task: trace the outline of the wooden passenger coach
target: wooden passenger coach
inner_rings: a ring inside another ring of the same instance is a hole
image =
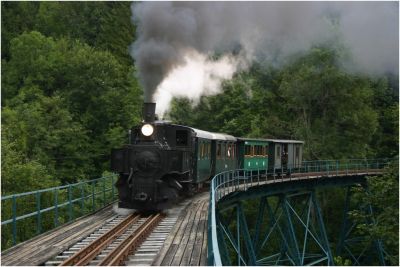
[[[292,140],[268,139],[269,143],[269,155],[270,153],[269,162],[269,169],[274,171],[279,170],[295,169],[301,167],[302,159],[303,147],[304,141]]]
[[[237,165],[237,159],[236,138],[230,135],[209,132],[193,128],[192,129],[196,134],[196,148],[195,155],[196,155],[194,171],[194,179],[196,183],[199,183],[208,180],[217,173],[228,170],[235,169]]]

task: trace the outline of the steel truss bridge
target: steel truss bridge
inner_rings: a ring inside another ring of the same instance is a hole
[[[322,161],[304,162],[301,168],[284,170],[288,175],[280,175],[258,171],[234,170],[221,173],[213,178],[210,190],[210,204],[208,224],[208,265],[335,265],[334,257],[350,260],[352,265],[385,265],[385,252],[381,240],[377,239],[371,240],[357,234],[355,223],[349,217],[349,211],[362,207],[370,219],[367,223],[374,223],[372,207],[352,200],[352,187],[360,189],[369,194],[366,177],[379,175],[383,173],[382,169],[388,164],[390,160],[348,160],[346,161]],[[321,203],[328,190],[338,190],[343,196],[343,210],[321,210]],[[335,222],[330,222],[330,225],[335,225],[335,229],[327,229],[324,217],[326,213],[338,214]]]

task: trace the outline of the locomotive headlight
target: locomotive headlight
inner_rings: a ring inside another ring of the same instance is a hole
[[[153,126],[149,124],[144,124],[141,129],[142,134],[145,136],[151,136],[153,134],[154,130]]]

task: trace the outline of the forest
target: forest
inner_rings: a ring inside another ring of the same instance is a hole
[[[127,130],[141,121],[143,93],[129,49],[136,36],[129,2],[1,2],[1,102],[1,194],[6,195],[24,192],[96,178],[108,171],[110,150],[127,143]],[[186,98],[174,98],[170,109],[163,117],[173,122],[209,131],[222,132],[242,137],[296,139],[305,141],[304,156],[306,160],[360,158],[398,158],[399,84],[398,73],[375,76],[348,72],[339,66],[338,59],[349,53],[339,40],[337,44],[319,44],[304,52],[295,54],[283,66],[277,67],[261,61],[247,70],[239,72],[230,80],[224,81],[221,94],[202,96],[198,103]],[[379,228],[360,229],[385,236],[391,264],[398,264],[398,164],[394,164],[384,177],[371,182],[372,198],[367,200],[375,205],[380,217]]]

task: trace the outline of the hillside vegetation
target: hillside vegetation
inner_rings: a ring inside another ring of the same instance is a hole
[[[98,177],[105,171],[109,170],[109,156],[111,148],[120,146],[127,142],[127,130],[141,120],[142,97],[143,93],[138,81],[133,61],[129,54],[129,47],[135,39],[135,28],[131,21],[130,2],[2,2],[1,18],[2,64],[1,169],[2,195],[29,191]],[[198,104],[184,98],[174,98],[170,112],[165,116],[173,122],[211,131],[223,132],[242,137],[275,138],[285,138],[305,140],[305,159],[382,158],[396,157],[398,153],[398,76],[390,74],[383,76],[369,76],[347,72],[338,65],[339,58],[347,55],[348,51],[339,42],[335,44],[315,46],[308,51],[294,56],[280,68],[273,67],[266,62],[255,63],[249,70],[236,74],[233,79],[224,82],[222,92],[213,96],[203,96]],[[379,196],[383,192],[395,202],[398,198],[398,187],[387,186],[384,179],[373,185],[372,189]],[[394,228],[382,227],[376,230],[392,237],[389,245],[393,255],[398,245],[398,219]],[[390,172],[387,181],[398,185],[398,175]],[[394,224],[388,213],[383,210],[383,224]],[[384,206],[381,199],[372,199],[381,210]],[[398,212],[398,203],[384,203],[392,208]],[[398,257],[392,263],[398,263]]]

